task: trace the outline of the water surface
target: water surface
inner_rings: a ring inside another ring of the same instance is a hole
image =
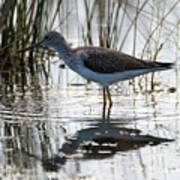
[[[25,94],[19,93],[15,96],[11,95],[3,96],[1,100],[0,111],[1,120],[0,125],[0,161],[1,165],[0,172],[1,176],[9,178],[32,179],[103,179],[169,179],[171,178],[178,179],[180,174],[179,165],[179,134],[180,126],[179,99],[178,92],[173,93],[169,93],[167,88],[160,92],[147,93],[143,94],[139,93],[121,93],[112,87],[112,91],[114,104],[111,111],[110,119],[102,120],[102,94],[101,89],[90,85],[70,86],[66,88],[45,88],[41,91],[30,91]],[[175,141],[165,142],[168,139],[175,139]],[[157,139],[162,137],[167,139]]]

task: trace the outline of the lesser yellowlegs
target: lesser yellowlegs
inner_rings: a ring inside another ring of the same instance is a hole
[[[145,61],[114,50],[106,48],[100,47],[85,47],[71,48],[67,43],[63,36],[59,33],[54,31],[46,34],[42,40],[38,43],[32,46],[21,51],[25,51],[35,47],[38,45],[42,45],[47,46],[52,48],[59,53],[59,55],[68,67],[86,79],[92,81],[96,82],[102,85],[103,89],[103,102],[104,108],[106,105],[106,92],[109,102],[109,107],[112,107],[112,102],[111,95],[109,91],[109,87],[110,85],[119,81],[130,79],[143,74],[170,69],[173,65],[173,63],[151,62]]]

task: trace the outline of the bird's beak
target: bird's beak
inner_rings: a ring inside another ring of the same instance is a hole
[[[18,53],[21,53],[32,49],[42,44],[43,41],[41,41],[31,46],[24,49],[18,51]]]

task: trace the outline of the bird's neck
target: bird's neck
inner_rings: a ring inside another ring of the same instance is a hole
[[[66,64],[67,62],[67,61],[71,59],[72,54],[72,50],[68,44],[67,43],[63,43],[63,44],[55,46],[54,48],[58,53],[61,58],[65,61]]]

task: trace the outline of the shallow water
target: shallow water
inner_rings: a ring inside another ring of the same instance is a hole
[[[102,91],[96,84],[80,85],[82,86],[74,85],[70,85],[65,88],[53,88],[45,87],[41,90],[35,89],[30,91],[25,94],[21,93],[11,94],[1,97],[0,112],[1,121],[0,122],[0,176],[9,179],[104,179],[171,179],[180,179],[180,173],[179,149],[180,143],[179,139],[180,123],[179,101],[178,90],[173,93],[167,92],[170,86],[166,86],[161,85],[162,91],[156,91],[152,93],[127,93],[126,88],[118,92],[114,85],[112,88],[113,100],[114,104],[111,110],[110,118],[106,120],[102,118],[103,107],[102,100]],[[166,142],[169,139],[174,139],[174,141]],[[174,70],[168,72],[173,74]],[[166,139],[157,139],[159,138],[168,138]]]

